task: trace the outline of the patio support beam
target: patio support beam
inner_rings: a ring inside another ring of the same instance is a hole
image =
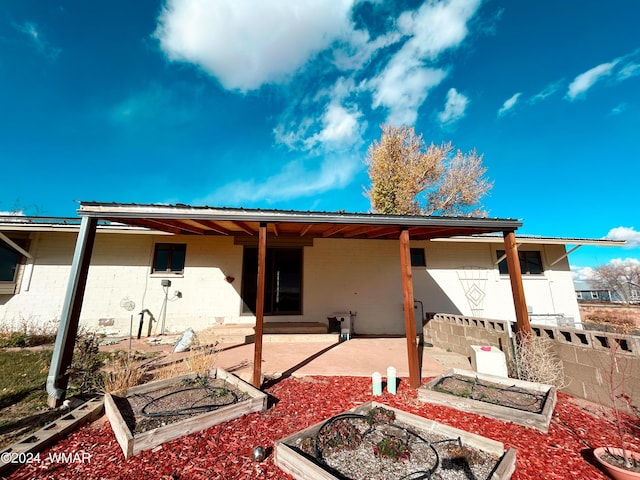
[[[264,303],[266,259],[267,223],[260,223],[258,243],[258,258],[257,281],[256,306],[256,321],[255,330],[254,353],[253,378],[252,383],[254,387],[260,388],[261,384],[261,370],[262,356],[263,334]]]
[[[404,305],[404,314],[408,356],[409,376],[409,383],[412,388],[418,388],[421,383],[421,376],[416,337],[416,327],[414,305],[414,298],[411,265],[409,229],[405,228],[400,232],[400,255]]]
[[[50,407],[56,408],[61,406],[65,398],[69,378],[67,371],[71,365],[85,289],[96,232],[98,219],[94,217],[83,217],[78,235],[67,288],[65,296],[58,330],[55,342],[49,373],[46,384],[46,390],[48,394],[48,403]]]
[[[524,291],[515,233],[512,230],[503,232],[505,247],[505,251],[515,310],[516,318],[516,330],[519,338],[525,334],[531,334],[531,330]]]

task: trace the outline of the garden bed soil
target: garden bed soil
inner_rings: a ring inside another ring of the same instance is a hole
[[[266,395],[246,382],[220,368],[210,370],[208,378],[193,374],[183,375],[130,388],[121,395],[105,394],[105,411],[126,459],[144,450],[151,449],[167,441],[202,430],[252,412],[266,411]]]
[[[418,389],[418,397],[421,401],[448,406],[497,419],[535,428],[547,433],[557,398],[556,388],[549,385],[478,373],[473,371],[457,369],[451,369]]]
[[[446,480],[469,479],[467,478],[501,480],[510,478],[515,469],[516,453],[514,449],[505,450],[502,443],[451,427],[375,402],[368,402],[346,412],[277,441],[274,450],[274,463],[283,470],[299,480],[327,480],[340,479],[363,480],[373,478],[384,480],[403,478],[440,478]]]

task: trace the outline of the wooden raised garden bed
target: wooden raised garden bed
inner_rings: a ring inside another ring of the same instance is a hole
[[[204,430],[212,426],[252,412],[266,411],[267,395],[222,368],[213,368],[207,377],[201,377],[195,374],[183,375],[164,380],[155,381],[128,389],[121,395],[105,394],[105,412],[112,426],[115,436],[127,459],[144,450],[151,449],[161,444],[179,437]]]
[[[446,406],[496,419],[535,428],[547,434],[557,397],[557,392],[554,386],[479,373],[472,371],[453,368],[418,389],[418,399],[425,402]]]
[[[274,463],[281,469],[299,480],[371,479],[412,478],[482,479],[501,480],[510,479],[515,470],[516,452],[513,448],[506,451],[502,443],[451,427],[375,402],[368,402],[364,404],[277,441],[274,447]]]

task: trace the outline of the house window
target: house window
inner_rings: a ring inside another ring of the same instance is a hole
[[[24,263],[24,258],[22,254],[17,251],[11,246],[0,239],[0,294],[12,294],[16,293],[19,276]],[[25,239],[18,239],[12,238],[11,240],[17,245],[25,250],[28,250],[28,241]]]
[[[410,248],[411,266],[414,267],[426,267],[426,263],[425,252],[424,248]]]
[[[184,268],[186,255],[186,244],[170,243],[157,243],[155,246],[153,266],[152,273],[163,273],[180,274],[184,272]]]
[[[583,296],[581,291],[577,291],[576,294],[576,298],[579,300],[583,299]]]
[[[592,291],[590,292],[591,294],[591,298],[595,300],[599,298],[598,292],[596,291]]]
[[[541,256],[539,251],[518,251],[521,273],[529,275],[539,275],[543,273],[543,270]],[[499,273],[505,275],[509,273],[506,258],[504,258],[498,263]],[[505,251],[497,250],[496,253],[498,259],[505,255]]]
[[[303,248],[267,248],[265,263],[264,315],[293,315],[302,313],[302,280]],[[255,314],[256,306],[257,284],[258,249],[254,247],[245,247],[243,260],[242,295],[243,302],[242,313],[247,314]]]

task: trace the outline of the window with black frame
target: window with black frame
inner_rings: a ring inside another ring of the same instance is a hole
[[[528,275],[541,275],[544,271],[540,251],[523,251],[519,250],[518,252],[521,274]],[[507,262],[506,258],[504,258],[499,262],[498,266],[500,274],[505,275],[509,274]],[[498,259],[505,256],[505,251],[501,250],[497,250],[496,253]]]
[[[17,250],[10,244],[0,239],[0,294],[8,294],[13,295],[19,291],[18,283],[20,273],[23,268],[26,259],[22,253]],[[28,239],[20,238],[10,238],[10,241],[25,251],[29,249],[29,243]]]
[[[154,256],[152,269],[152,273],[159,273],[180,274],[184,273],[184,269],[186,256],[186,244],[172,243],[155,243]]]
[[[264,315],[290,315],[302,313],[302,282],[303,248],[286,248],[266,248],[265,271]],[[243,303],[242,314],[255,314],[257,289],[258,248],[254,247],[245,247],[243,259],[242,295]]]

